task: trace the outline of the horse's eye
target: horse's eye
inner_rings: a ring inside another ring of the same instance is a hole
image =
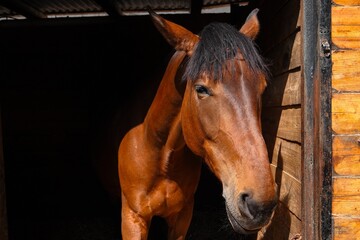
[[[199,98],[203,98],[207,97],[211,95],[210,90],[204,86],[200,85],[196,85],[195,88],[195,89],[197,93]]]

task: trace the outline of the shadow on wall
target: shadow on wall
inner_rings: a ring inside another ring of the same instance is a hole
[[[260,239],[271,240],[275,239],[284,240],[292,239],[297,236],[292,236],[291,226],[296,226],[291,221],[292,217],[300,218],[302,216],[292,216],[288,206],[290,202],[296,202],[301,203],[301,199],[298,200],[290,199],[294,195],[289,193],[294,190],[292,186],[288,186],[283,171],[286,164],[281,152],[282,146],[277,140],[279,129],[282,114],[286,110],[290,108],[297,109],[301,108],[300,101],[296,102],[289,101],[284,104],[284,93],[289,90],[290,77],[296,74],[300,75],[300,53],[301,53],[299,37],[301,33],[299,25],[300,1],[292,0],[288,1],[259,1],[257,6],[260,10],[259,15],[261,27],[260,35],[257,41],[262,55],[270,62],[269,67],[271,74],[271,78],[263,95],[262,125],[264,138],[268,149],[270,161],[277,164],[275,171],[275,182],[277,183],[279,191],[279,203],[271,223],[263,233],[258,235]],[[280,194],[280,188],[287,191]],[[300,97],[300,86],[297,93]],[[274,155],[278,159],[271,159]],[[286,139],[288,136],[281,136]]]
[[[289,194],[286,194],[281,200],[278,205],[275,212],[270,224],[266,229],[266,231],[263,235],[263,239],[284,239],[284,236],[289,236],[291,230],[285,227],[283,227],[280,233],[280,235],[278,230],[279,226],[288,226],[292,223],[291,222],[290,214],[287,208],[287,205],[289,201]],[[275,174],[275,181],[278,186],[281,186],[282,182],[282,174],[283,160],[280,154],[279,153],[278,161],[278,165]],[[279,152],[281,149],[281,144],[280,147]],[[280,196],[278,196],[279,198],[280,200]]]

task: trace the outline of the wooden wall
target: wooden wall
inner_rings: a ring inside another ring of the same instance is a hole
[[[334,0],[332,8],[332,35],[333,49],[332,56],[333,64],[332,87],[333,91],[332,96],[332,119],[333,141],[333,201],[332,205],[333,227],[333,239],[340,240],[360,239],[360,67],[360,0]]]
[[[269,154],[274,177],[279,189],[279,197],[280,201],[271,224],[258,235],[258,238],[271,240],[276,239],[280,240],[293,239],[300,235],[301,230],[301,111],[301,32],[300,1],[296,0],[279,0],[275,1],[265,1],[259,6],[260,10],[261,32],[258,41],[261,50],[263,54],[270,62],[270,68],[272,76],[263,97],[263,110],[262,114],[263,126],[263,131]]]

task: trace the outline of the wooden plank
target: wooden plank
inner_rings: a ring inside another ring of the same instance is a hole
[[[333,182],[333,192],[334,196],[345,197],[343,196],[356,197],[360,197],[360,176],[356,177],[334,177]]]
[[[304,190],[302,196],[304,208],[302,214],[303,225],[302,234],[304,239],[331,239],[331,206],[328,202],[331,198],[331,191],[327,191],[331,186],[331,160],[328,156],[331,148],[331,130],[329,127],[331,115],[330,113],[331,79],[331,59],[319,56],[321,46],[319,42],[330,39],[330,13],[331,1],[304,1],[302,4],[302,13],[304,25],[302,27],[304,47],[302,51],[302,67],[301,65],[303,80],[303,102],[302,106],[303,110],[303,154],[302,167],[303,173],[302,182]]]
[[[2,127],[1,129],[2,124],[1,119],[1,111],[0,114],[0,239],[2,240],[6,240],[8,239],[7,220],[6,197],[5,184],[5,176],[4,165],[3,152],[2,131]]]
[[[360,176],[356,178],[354,177],[350,178],[342,177],[337,177],[333,179],[333,195],[332,212],[334,216],[347,216],[360,217]]]
[[[264,133],[270,136],[276,136],[280,138],[295,142],[301,143],[301,108],[293,108],[285,109],[280,107],[278,108],[264,108],[262,115],[262,124]]]
[[[334,3],[338,5],[360,5],[360,0],[333,0]]]
[[[344,37],[351,38],[357,38],[358,42],[360,39],[360,34],[359,29],[360,31],[360,26],[358,25],[349,25],[351,26],[343,25],[333,25],[332,28],[332,38],[340,38]]]
[[[360,47],[360,40],[357,38],[349,38],[346,37],[342,38],[332,38],[332,41],[335,46],[340,49],[359,49]]]
[[[281,75],[273,79],[269,82],[267,87],[263,95],[263,106],[266,107],[298,105],[301,104],[301,71],[294,72],[288,72]]]
[[[360,136],[347,135],[345,136],[334,136],[333,141],[333,159],[334,173],[340,175],[360,175],[360,146],[359,142],[360,140]]]
[[[302,204],[301,199],[301,182],[297,180],[287,173],[279,168],[274,167],[276,166],[271,165],[271,169],[276,183],[277,183],[279,190],[279,201],[283,203],[288,209],[291,212],[300,219],[301,217],[301,208]]]
[[[332,72],[333,70],[332,84],[332,88],[338,91],[360,91],[360,67],[359,69],[360,61],[360,51],[338,51],[333,53],[332,57],[333,63]]]
[[[333,6],[331,15],[332,25],[349,25],[347,26],[354,25],[359,25],[360,23],[360,6],[350,6],[352,7],[344,6]]]
[[[342,25],[332,25],[332,41],[334,45],[338,48],[343,49],[356,49],[360,48],[360,25],[355,25],[350,26]]]
[[[275,144],[271,161],[271,164],[278,169],[282,170],[300,182],[301,182],[301,145],[296,143],[287,141],[279,138],[276,138]]]
[[[332,127],[333,131],[337,134],[360,134],[360,94],[342,94],[334,93],[332,97]]]
[[[334,235],[333,239],[336,240],[359,240],[360,238],[360,218],[339,218],[335,217],[333,220],[334,224]]]
[[[270,65],[270,69],[273,76],[277,76],[286,72],[289,70],[297,68],[301,66],[301,32],[296,32],[290,36],[283,42],[281,42],[264,55],[266,58],[271,61]]]
[[[349,216],[353,217],[354,216],[358,218],[360,217],[360,197],[343,197],[335,196],[333,197],[332,210],[332,215],[341,217],[345,216]],[[359,187],[359,186],[360,185],[356,186]]]

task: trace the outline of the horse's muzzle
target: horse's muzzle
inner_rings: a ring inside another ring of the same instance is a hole
[[[238,202],[238,211],[226,205],[226,207],[228,218],[234,230],[239,233],[244,234],[250,234],[254,233],[258,231],[267,224],[268,224],[273,214],[277,204],[277,199],[272,201],[262,202],[261,203],[257,202],[251,198],[251,195],[244,193],[240,195]]]

